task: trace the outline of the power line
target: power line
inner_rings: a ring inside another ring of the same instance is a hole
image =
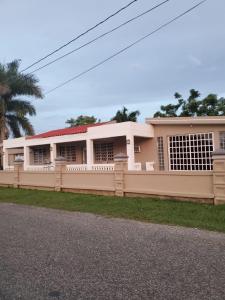
[[[45,95],[46,95],[64,86],[74,80],[80,77],[96,68],[100,66],[106,62],[110,60],[124,52],[130,48],[144,40],[155,33],[159,31],[170,24],[181,18],[185,15],[192,11],[202,4],[208,0],[203,0],[196,5],[187,10],[176,17],[165,23],[153,31],[139,39],[132,43],[126,47],[115,53],[97,64],[96,64],[88,69],[80,73],[66,81],[53,88],[45,93]]]
[[[133,0],[126,5],[115,12],[107,17],[103,20],[99,22],[95,25],[91,27],[82,33],[75,37],[71,40],[61,46],[48,54],[45,56],[39,59],[33,63],[22,70],[21,72],[23,72],[35,65],[44,60],[50,56],[54,54],[78,39],[99,26],[106,22],[113,17],[121,12],[126,9],[133,4],[139,0]]]
[[[127,21],[100,35],[86,43],[63,55],[49,62],[38,68],[29,73],[31,74],[36,72],[56,62],[77,51],[91,44],[107,35],[114,32],[115,31],[137,19],[149,13],[159,7],[170,1],[171,0],[165,0],[157,5],[132,18]]]

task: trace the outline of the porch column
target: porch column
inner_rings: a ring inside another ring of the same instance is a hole
[[[8,167],[8,149],[4,148],[3,149],[3,169],[9,168]]]
[[[30,147],[26,146],[24,148],[24,170],[27,170],[27,168],[30,164]]]
[[[127,155],[128,157],[128,170],[134,170],[135,157],[134,152],[134,136],[132,135],[127,135],[126,138]]]
[[[55,143],[51,143],[50,146],[50,157],[51,165],[55,166],[55,160],[57,156],[57,147]]]
[[[90,170],[91,170],[91,167],[94,162],[94,153],[93,140],[88,139],[87,141],[86,139],[86,145],[87,161],[87,169]]]

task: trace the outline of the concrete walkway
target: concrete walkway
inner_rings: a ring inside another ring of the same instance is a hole
[[[169,226],[157,225],[125,220],[106,218],[89,214],[64,212],[62,211],[0,203],[0,300],[83,299],[174,299],[219,299],[225,299],[225,234]]]

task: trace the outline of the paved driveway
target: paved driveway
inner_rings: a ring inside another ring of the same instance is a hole
[[[89,214],[73,213],[8,204],[0,204],[0,300],[7,300],[21,299],[25,300],[58,299],[177,299],[225,299],[225,234],[213,233],[192,229],[186,229],[177,227],[157,225],[118,219],[111,219]]]

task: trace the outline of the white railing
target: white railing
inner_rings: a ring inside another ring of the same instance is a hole
[[[142,166],[141,163],[134,163],[134,170],[137,171],[141,171],[142,170]]]
[[[68,172],[85,171],[113,171],[114,169],[114,164],[93,164],[89,165],[85,164],[76,164],[72,165],[68,165],[67,164],[66,169]]]
[[[14,166],[8,166],[6,167],[5,167],[4,171],[14,171]]]
[[[154,164],[156,163],[152,162],[146,162],[146,171],[154,171]]]
[[[25,170],[28,171],[35,171],[33,172],[37,171],[42,172],[44,171],[45,172],[52,171],[54,170],[54,166],[52,165],[28,165],[30,166],[26,166]]]
[[[91,170],[98,171],[113,171],[114,169],[114,164],[94,164],[92,165],[91,166]]]
[[[87,171],[88,168],[86,164],[79,164],[75,165],[67,165],[66,168],[67,171],[72,171],[70,172],[79,171]]]

